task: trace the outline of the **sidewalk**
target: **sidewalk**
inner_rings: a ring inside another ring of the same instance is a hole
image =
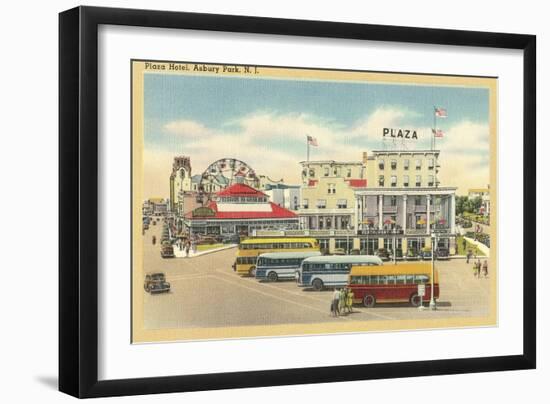
[[[174,254],[176,258],[193,258],[199,256],[205,255],[211,253],[217,252],[236,247],[238,245],[236,244],[228,244],[221,247],[207,250],[203,251],[198,251],[194,252],[191,250],[189,251],[189,255],[190,256],[186,257],[185,249],[181,249],[181,250],[175,245],[173,246],[174,250]]]

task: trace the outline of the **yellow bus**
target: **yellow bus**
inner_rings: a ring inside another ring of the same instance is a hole
[[[237,274],[255,276],[256,263],[258,255],[265,253],[278,252],[320,251],[320,247],[318,241],[313,238],[307,238],[301,237],[297,238],[287,237],[281,237],[279,238],[250,238],[243,241],[239,244],[233,269]]]

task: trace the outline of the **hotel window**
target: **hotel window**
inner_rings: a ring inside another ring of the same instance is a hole
[[[421,177],[422,176],[418,175],[416,177],[416,187],[420,187],[421,185]]]
[[[342,209],[346,209],[347,207],[347,200],[345,199],[338,199],[337,204],[337,208]]]
[[[431,187],[432,186],[434,186],[434,177],[433,175],[429,175],[428,178],[428,183],[427,185]]]
[[[404,175],[403,178],[403,185],[404,187],[408,187],[409,185],[409,177],[408,175]]]
[[[310,177],[315,177],[315,171],[314,169],[310,169],[309,172]]]
[[[384,186],[384,177],[385,176],[381,175],[379,177],[379,186],[382,187]]]
[[[409,159],[405,159],[404,162],[404,170],[409,170]]]
[[[322,199],[318,199],[317,202],[317,208],[320,209],[325,209],[326,207],[326,200]]]
[[[393,195],[391,196],[390,197],[390,206],[395,206],[393,207],[397,206],[397,196]]]
[[[379,167],[380,170],[384,170],[384,161],[385,160],[381,159],[378,161]]]
[[[349,179],[351,176],[352,172],[351,168],[348,168],[347,171],[347,175],[346,175]]]
[[[428,169],[432,170],[434,167],[434,159],[428,159]]]
[[[334,194],[336,193],[335,184],[330,184],[329,182],[328,187],[328,194]]]
[[[341,174],[341,168],[339,167],[335,167],[334,170],[334,175],[339,177]]]
[[[397,185],[397,176],[391,176],[391,187],[396,187]]]
[[[415,196],[415,206],[421,206],[422,204],[422,197],[420,195],[416,195],[418,196]]]
[[[391,168],[392,170],[396,170],[397,168],[397,161],[395,160],[391,160]]]
[[[422,160],[420,159],[416,159],[415,165],[416,169],[416,170],[420,170],[422,166]]]
[[[324,170],[324,176],[329,176],[329,167],[325,167]]]
[[[303,209],[308,209],[309,205],[309,200],[307,199],[303,199],[302,201]]]

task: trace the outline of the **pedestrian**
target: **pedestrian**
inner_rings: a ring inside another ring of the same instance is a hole
[[[469,249],[466,256],[467,259],[466,263],[469,264],[470,259],[472,255],[472,251],[473,250]]]
[[[467,244],[467,242],[465,238],[463,238],[462,241],[463,250],[466,250]]]
[[[354,295],[353,291],[349,288],[347,289],[346,300],[346,308],[349,313],[352,313],[353,311],[353,301]]]
[[[188,239],[185,244],[185,249],[186,257],[189,257],[190,243]]]
[[[477,277],[480,278],[481,274],[481,268],[482,266],[481,261],[479,258],[476,263],[477,273]]]
[[[484,260],[482,268],[483,270],[483,274],[486,279],[488,276],[488,264],[487,260]]]
[[[343,289],[340,289],[339,302],[339,312],[342,313],[345,311],[346,295],[346,293],[345,288],[341,288]]]
[[[339,314],[339,303],[340,293],[338,289],[334,289],[334,291],[332,299],[332,303],[331,308],[334,316],[337,317]]]
[[[155,245],[156,243],[156,237],[154,234],[152,237],[152,244]]]

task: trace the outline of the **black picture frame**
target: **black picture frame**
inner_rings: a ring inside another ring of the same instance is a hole
[[[533,251],[536,241],[536,36],[530,35],[463,31],[286,19],[92,7],[78,7],[59,14],[59,285],[59,391],[81,398],[206,390],[315,383],[525,369],[534,369],[536,364],[536,255]],[[523,351],[521,355],[392,363],[289,369],[99,381],[98,376],[98,28],[100,24],[315,37],[495,48],[519,49],[523,51],[523,168],[524,172],[523,201],[530,208],[523,211],[523,251],[530,251],[523,258]]]

